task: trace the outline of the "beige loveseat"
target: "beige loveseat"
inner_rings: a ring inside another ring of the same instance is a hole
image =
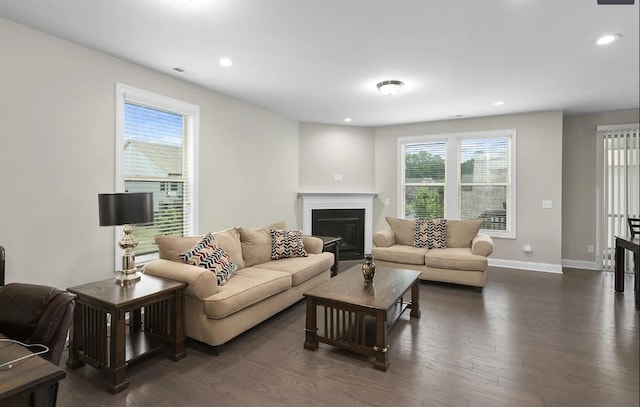
[[[489,236],[478,233],[484,220],[446,220],[446,248],[434,248],[418,247],[414,246],[416,224],[415,220],[387,217],[388,228],[374,234],[373,239],[374,247],[371,252],[377,266],[410,269],[422,272],[420,279],[442,282],[452,283],[476,287],[481,292],[486,280],[487,258],[493,251],[493,241]]]
[[[238,265],[238,270],[232,273],[225,285],[219,286],[215,274],[207,269],[185,263],[179,256],[197,244],[201,237],[183,237],[155,236],[161,258],[145,264],[145,273],[189,283],[185,293],[185,305],[184,320],[186,336],[213,346],[215,352],[220,351],[218,347],[238,335],[302,299],[305,292],[330,278],[330,269],[334,262],[333,253],[323,253],[323,241],[314,237],[302,236],[303,244],[308,256],[271,260],[271,240],[270,229],[285,229],[284,222],[257,228],[249,229],[238,227],[215,233],[214,238],[222,248]]]

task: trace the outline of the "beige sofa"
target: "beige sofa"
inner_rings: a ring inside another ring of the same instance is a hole
[[[422,272],[420,279],[434,281],[452,283],[476,287],[481,292],[486,280],[487,258],[493,251],[493,241],[489,236],[478,233],[484,220],[446,220],[446,248],[432,248],[418,247],[414,245],[416,221],[391,217],[387,217],[388,228],[374,234],[373,239],[374,247],[371,251],[377,266],[410,269]]]
[[[189,283],[185,293],[185,307],[184,320],[186,336],[213,346],[216,353],[221,345],[302,299],[305,292],[330,278],[330,269],[334,262],[333,253],[324,253],[321,239],[305,236],[301,239],[309,256],[271,260],[271,240],[270,229],[286,229],[283,222],[258,228],[249,229],[238,227],[215,233],[215,239],[226,253],[238,264],[238,268],[224,285],[218,286],[215,274],[209,270],[184,263],[179,257],[180,253],[189,250],[199,241],[201,237],[183,237],[155,236],[161,258],[145,264],[145,273]]]

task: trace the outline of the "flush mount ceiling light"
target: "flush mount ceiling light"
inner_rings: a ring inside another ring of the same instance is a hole
[[[345,120],[343,121],[348,123],[352,121],[353,120],[349,117],[347,117],[344,119]]]
[[[233,65],[233,61],[229,58],[225,57],[219,60],[219,64],[223,67],[229,67]]]
[[[608,34],[600,37],[595,41],[596,45],[607,45],[612,43],[616,41],[621,38],[621,34]]]
[[[498,106],[500,106],[506,104],[506,101],[502,100],[501,100],[494,102],[493,105]]]
[[[377,84],[377,88],[382,95],[389,96],[397,95],[400,91],[404,84],[402,81],[394,80],[387,80]]]

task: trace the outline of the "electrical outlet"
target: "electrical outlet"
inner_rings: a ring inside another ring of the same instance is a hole
[[[542,203],[542,208],[545,209],[551,209],[552,207],[552,200],[543,200]]]
[[[341,174],[334,174],[333,180],[338,182],[343,180],[343,175]]]
[[[594,245],[587,245],[587,253],[594,253],[595,250]]]
[[[531,245],[527,244],[525,245],[524,246],[524,252],[526,253],[530,253],[532,252],[532,248]]]

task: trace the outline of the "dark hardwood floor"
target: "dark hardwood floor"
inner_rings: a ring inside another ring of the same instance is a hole
[[[566,269],[563,275],[517,270],[490,268],[484,293],[455,286],[421,283],[422,319],[412,321],[406,312],[390,332],[390,365],[387,373],[372,368],[372,359],[323,345],[315,352],[303,349],[305,316],[304,302],[300,302],[227,344],[219,356],[210,355],[202,344],[188,343],[187,358],[174,362],[160,354],[136,362],[128,370],[130,388],[114,396],[106,391],[106,381],[91,367],[67,370],[69,376],[60,383],[58,406],[372,406],[457,406],[479,407],[578,406],[637,407],[639,403],[640,374],[639,313],[634,306],[632,276],[627,275],[626,294],[614,293],[614,273]]]

